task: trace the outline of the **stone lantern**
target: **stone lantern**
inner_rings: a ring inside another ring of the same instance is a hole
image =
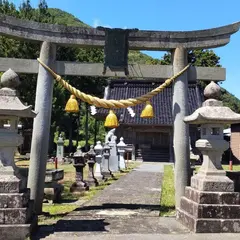
[[[124,156],[125,152],[126,144],[124,142],[124,138],[122,137],[121,136],[120,141],[117,145],[117,147],[119,155],[119,166],[120,170],[125,169],[126,167]]]
[[[102,177],[101,170],[102,158],[103,148],[100,141],[99,140],[94,148],[96,155],[96,161],[95,170],[95,174],[94,174],[97,179],[102,179],[103,175]]]
[[[86,162],[85,155],[81,150],[81,148],[79,145],[77,148],[77,151],[74,153],[72,157],[74,161],[73,166],[75,167],[76,171],[76,180],[72,185],[70,189],[71,192],[82,192],[86,190],[89,190],[89,186],[87,184],[83,179],[83,175],[84,167],[86,166]]]
[[[19,117],[33,118],[37,115],[32,110],[32,106],[25,106],[20,100],[15,89],[20,83],[18,75],[12,70],[10,69],[4,73],[1,78],[0,101],[0,225],[1,239],[24,239],[29,234],[33,224],[36,224],[35,218],[32,209],[32,202],[29,200],[30,196],[30,191],[26,188],[27,178],[22,176],[19,168],[15,165],[14,158],[15,149],[23,143],[23,137],[18,134],[18,125]],[[4,127],[4,123],[10,122],[10,128],[6,129]]]
[[[111,149],[108,143],[107,142],[104,146],[103,150],[102,167],[102,171],[103,179],[106,180],[111,177],[113,177],[113,175],[109,168],[110,151]]]
[[[224,107],[221,101],[216,100],[220,94],[220,88],[216,83],[212,82],[205,88],[204,94],[207,99],[200,108],[195,111],[192,115],[185,117],[184,121],[187,123],[201,125],[201,138],[196,143],[196,147],[203,153],[203,163],[198,173],[191,178],[191,186],[185,188],[185,195],[181,199],[180,207],[177,211],[177,219],[193,231],[205,233],[210,232],[240,232],[240,203],[239,201],[240,193],[234,192],[234,183],[227,176],[221,165],[221,159],[223,152],[229,148],[229,144],[224,140],[223,135],[224,124],[240,123],[240,114],[236,114],[229,107]]]
[[[87,160],[88,166],[88,177],[87,182],[89,186],[98,186],[99,184],[97,180],[94,175],[94,166],[96,162],[96,154],[94,150],[94,146],[92,145],[91,144],[90,149],[87,153],[87,157],[88,161]]]

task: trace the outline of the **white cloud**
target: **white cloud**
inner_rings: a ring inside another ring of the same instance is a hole
[[[93,24],[94,29],[95,28],[100,25],[100,23],[99,19],[94,19]]]
[[[97,18],[93,20],[93,27],[95,28],[99,26],[110,28],[112,28],[110,25],[102,23],[100,19]]]

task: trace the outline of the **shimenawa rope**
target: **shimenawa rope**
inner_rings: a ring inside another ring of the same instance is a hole
[[[38,62],[48,71],[52,74],[52,75],[61,85],[78,98],[85,102],[86,102],[97,107],[107,108],[112,109],[125,108],[135,106],[139,104],[144,103],[149,100],[154,96],[161,92],[161,91],[172,83],[172,82],[186,71],[188,70],[191,65],[192,64],[189,64],[178,73],[172,77],[168,79],[163,83],[161,85],[154,89],[152,91],[138,97],[134,98],[125,99],[117,100],[109,99],[111,100],[101,99],[84,93],[72,86],[63,79],[62,79],[60,75],[56,74],[52,69],[45,64],[38,58]]]

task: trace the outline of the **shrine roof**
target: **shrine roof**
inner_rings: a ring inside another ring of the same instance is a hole
[[[118,109],[115,111],[118,117],[120,124],[133,125],[173,125],[172,110],[172,101],[173,91],[171,86],[166,88],[160,93],[152,98],[151,102],[153,106],[154,110],[154,117],[146,119],[140,117],[143,108],[145,104],[141,104],[134,107],[132,107],[136,114],[132,118],[127,109]],[[114,99],[118,100],[121,99],[134,98],[141,95],[146,93],[152,90],[161,84],[160,82],[147,82],[134,80],[128,81],[120,81],[116,80],[111,82],[109,86],[108,95],[107,99]],[[188,96],[189,114],[192,114],[196,109],[200,107],[204,99],[203,91],[198,84],[189,83],[188,88]],[[107,115],[108,111],[107,109],[98,109],[96,117],[99,118]]]

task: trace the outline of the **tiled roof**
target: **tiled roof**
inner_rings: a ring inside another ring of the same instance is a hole
[[[124,124],[153,125],[173,125],[172,110],[172,93],[173,95],[172,87],[168,87],[159,94],[153,97],[151,101],[154,109],[154,117],[149,119],[145,119],[140,117],[143,108],[145,104],[141,104],[133,107],[133,111],[137,114],[133,117],[129,114],[127,109],[122,109],[116,110],[116,114],[118,115],[120,124]],[[156,82],[150,82],[136,81],[130,80],[132,81],[112,81],[110,84],[108,99],[114,99],[118,100],[121,99],[134,98],[150,91],[162,83]],[[188,91],[189,115],[199,107],[203,100],[203,96],[202,92],[196,84],[189,84]],[[98,114],[103,115],[107,115],[107,110],[103,109],[98,109]]]

